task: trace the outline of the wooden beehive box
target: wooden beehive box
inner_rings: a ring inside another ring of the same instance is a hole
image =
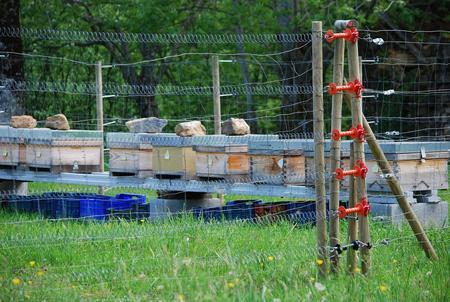
[[[252,181],[254,182],[276,184],[305,184],[305,158],[303,153],[301,140],[293,140],[286,139],[282,140],[254,141],[249,143],[249,150]]]
[[[310,139],[303,140],[303,145],[305,157],[305,167],[306,179],[305,183],[309,186],[314,186],[316,177],[314,156],[315,158],[314,140]],[[326,185],[328,186],[330,182],[330,177],[334,177],[334,171],[330,171],[330,156],[331,140],[325,140],[324,150],[325,156],[325,177]],[[341,143],[341,163],[340,167],[343,169],[349,169],[350,159],[350,140],[342,140]],[[344,178],[341,182],[344,186],[348,186],[348,178]]]
[[[155,178],[179,178],[189,180],[196,178],[195,152],[192,148],[195,142],[199,140],[199,137],[180,137],[170,134],[165,135],[161,135],[153,140],[153,154],[152,159],[153,173]]]
[[[424,191],[448,188],[448,165],[450,142],[403,142],[381,141],[380,146],[385,154],[393,169],[394,174],[397,178],[404,191]],[[389,192],[390,190],[385,178],[378,166],[376,161],[366,143],[366,164],[369,170],[366,178],[366,182],[368,191],[383,192]]]
[[[231,144],[229,145],[216,146],[200,145],[194,146],[194,150],[196,151],[196,175],[200,178],[233,179],[235,180],[239,179],[243,180],[249,176],[249,157],[247,153],[249,147],[245,144]]]
[[[109,149],[109,171],[112,176],[125,176],[130,175],[140,177],[151,177],[153,169],[152,166],[152,162],[153,148],[151,139],[157,134],[133,133],[107,133],[107,145]]]
[[[243,182],[250,182],[250,162],[248,152],[248,144],[253,141],[266,141],[270,139],[276,139],[277,135],[252,135],[236,136],[214,135],[208,135],[201,139],[194,148],[196,152],[196,166],[197,176],[201,178],[225,179]]]
[[[62,131],[43,128],[38,129],[17,129],[18,139],[25,144],[19,144],[19,162],[20,166],[34,170],[50,171],[55,173],[62,172],[72,172],[83,173],[100,171],[101,154],[102,152],[103,133],[99,131],[75,130]]]
[[[22,144],[24,147],[23,140],[22,143],[18,137],[17,129],[11,127],[5,126],[0,126],[0,166],[5,167],[14,167],[18,165],[20,160],[19,157],[20,157],[19,146]]]

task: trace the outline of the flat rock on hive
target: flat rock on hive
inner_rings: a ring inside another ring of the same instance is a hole
[[[222,134],[229,135],[245,135],[250,134],[250,128],[249,126],[244,119],[232,118],[230,118],[222,123]]]
[[[46,128],[49,128],[55,130],[70,130],[69,122],[64,114],[57,114],[47,118],[45,125]]]
[[[154,117],[150,117],[148,118],[144,118],[132,120],[131,120],[125,123],[130,132],[135,133],[158,133],[162,132],[162,130],[167,124],[167,120],[165,119],[161,119]]]
[[[206,135],[206,128],[202,125],[200,121],[189,121],[191,122],[187,122],[179,123],[175,128],[176,135],[183,137],[199,136],[203,136]]]
[[[12,116],[10,122],[11,127],[16,128],[35,128],[37,124],[37,122],[32,116],[26,115],[23,115],[19,116]]]

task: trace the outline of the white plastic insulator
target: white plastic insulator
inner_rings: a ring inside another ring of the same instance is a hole
[[[374,38],[376,39],[372,39],[372,42],[377,45],[379,45],[379,46],[384,44],[384,40],[381,38]]]

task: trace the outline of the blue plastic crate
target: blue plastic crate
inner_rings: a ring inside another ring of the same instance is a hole
[[[130,209],[132,208],[134,204],[145,204],[146,202],[146,195],[122,193],[124,194],[117,194],[114,198],[112,208],[115,210],[125,210]]]
[[[316,203],[313,201],[306,202],[294,202],[288,203],[287,207],[288,207],[287,211],[289,220],[296,223],[301,224],[305,224],[312,223],[316,221]]]
[[[241,219],[246,220],[251,220],[255,218],[255,205],[262,203],[262,200],[235,200],[230,202],[225,205],[223,210],[225,218],[229,220]]]
[[[11,194],[9,202],[14,210],[18,212],[27,213],[32,213],[36,207],[35,198],[36,200],[36,198],[32,196],[12,195]]]
[[[113,203],[114,197],[109,196],[97,195],[87,196],[80,198],[80,218],[87,218],[99,220],[106,220],[108,213],[108,209],[113,208]]]
[[[223,220],[224,217],[222,207],[202,208],[201,208],[195,207],[197,208],[193,208],[193,213],[194,217],[198,219],[202,219],[206,222],[215,220],[218,221]]]

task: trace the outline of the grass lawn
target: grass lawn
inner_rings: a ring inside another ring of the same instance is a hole
[[[389,301],[450,301],[450,233],[448,229],[427,231],[440,258],[439,262],[432,262],[427,259],[407,226],[401,230],[377,221],[371,221],[372,242],[376,245],[373,249],[373,267],[369,278],[357,273],[353,278],[342,272],[317,282],[317,266],[315,254],[316,236],[314,227],[308,226],[297,227],[287,222],[280,222],[269,225],[233,222],[213,223],[206,224],[194,220],[188,216],[162,223],[114,221],[104,223],[64,221],[55,222],[38,220],[37,216],[31,216],[0,212],[0,301],[93,301],[98,300],[167,301]],[[78,191],[86,188],[75,186],[51,186],[47,184],[31,184],[31,191],[71,190]],[[376,244],[385,238],[396,239],[386,246]],[[449,190],[441,191],[440,195],[448,200]],[[106,192],[113,194],[125,191],[112,189]],[[342,223],[342,234],[346,233],[346,225]],[[344,263],[346,255],[344,251],[342,259]],[[154,192],[148,192],[149,196],[154,196]]]

